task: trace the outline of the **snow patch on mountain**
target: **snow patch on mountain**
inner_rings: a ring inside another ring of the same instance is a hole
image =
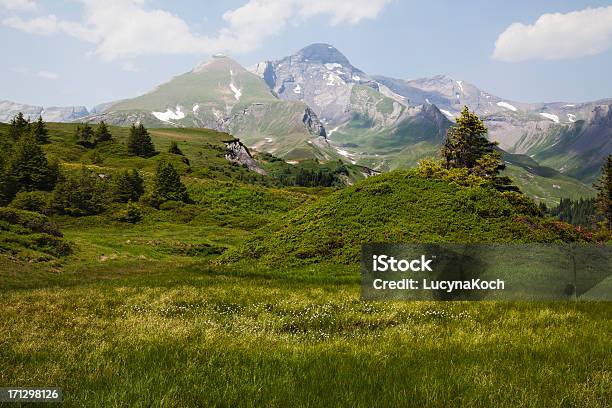
[[[152,114],[155,117],[159,120],[165,122],[170,122],[171,118],[173,120],[183,119],[185,116],[185,114],[182,110],[181,106],[177,105],[176,107],[176,111],[173,111],[168,108],[165,112],[159,112],[153,111]]]
[[[241,89],[239,89],[232,83],[230,83],[230,88],[233,93],[236,100],[239,101],[242,94]]]
[[[463,82],[464,81],[457,80],[456,82],[458,85],[462,93],[463,91],[464,93]]]
[[[449,111],[448,110],[440,109],[441,112],[452,119],[456,118],[455,117],[455,115]]]
[[[294,93],[299,94],[301,93],[301,88],[299,84],[298,84],[294,87],[293,91]]]
[[[324,66],[329,70],[334,70],[336,68],[343,68],[342,64],[336,63],[325,63]]]
[[[514,106],[506,102],[500,101],[502,102],[497,102],[497,105],[504,108],[508,109],[514,112],[518,111],[516,110],[518,109]]]
[[[559,123],[559,118],[558,116],[554,114],[544,113],[540,113],[541,116],[551,120],[556,123]]]
[[[574,122],[576,122],[576,115],[572,114],[569,114],[568,112],[567,116],[568,120],[573,123]]]
[[[193,113],[196,114],[199,110],[199,104],[194,104],[192,108]]]

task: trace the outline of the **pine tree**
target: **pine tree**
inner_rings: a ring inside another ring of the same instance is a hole
[[[40,115],[38,120],[31,125],[31,132],[37,140],[39,144],[45,144],[49,142],[48,129],[47,131],[46,124]]]
[[[156,154],[156,152],[150,136],[148,132],[145,127],[141,124],[137,125],[139,126],[132,125],[128,139],[127,146],[129,154],[138,156],[143,157],[150,157]]]
[[[138,201],[144,192],[144,181],[136,169],[134,169],[130,172],[127,170],[117,175],[113,183],[114,199],[119,202]]]
[[[17,192],[22,191],[44,190],[50,191],[54,186],[58,176],[58,165],[54,163],[49,163],[42,149],[32,134],[25,134],[16,142],[11,150],[6,162],[2,177],[2,193],[4,200],[11,199]]]
[[[612,230],[612,155],[609,155],[606,160],[602,168],[602,174],[598,181],[594,185],[597,191],[596,204],[597,211],[604,219],[604,223],[607,229]]]
[[[168,153],[179,155],[184,155],[183,153],[178,146],[178,145],[176,141],[171,141],[171,142],[168,149]]]
[[[171,163],[162,160],[158,164],[156,171],[154,182],[154,195],[158,198],[165,200],[179,201],[186,202],[191,202],[185,185],[181,182],[179,174]]]
[[[78,125],[75,131],[75,135],[76,143],[83,146],[88,148],[93,147],[94,143],[93,144],[94,133],[93,128],[88,124],[86,123],[82,125]]]
[[[108,129],[108,128],[104,121],[101,121],[96,128],[94,132],[94,143],[96,144],[112,140],[112,135]]]
[[[17,140],[24,134],[29,133],[31,124],[30,124],[29,120],[26,120],[22,112],[19,112],[10,122],[9,135],[13,140]]]

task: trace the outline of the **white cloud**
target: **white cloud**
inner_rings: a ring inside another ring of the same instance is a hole
[[[59,78],[59,75],[56,73],[48,71],[42,70],[43,71],[39,71],[37,75],[41,78],[51,80],[55,80]]]
[[[134,63],[130,62],[125,62],[121,67],[122,70],[128,72],[132,72],[137,73],[135,72],[140,72],[140,68],[135,65]]]
[[[514,62],[534,59],[553,60],[574,58],[598,54],[612,48],[612,6],[607,7],[589,8],[564,14],[560,13],[543,14],[533,25],[527,25],[520,23],[513,23],[496,39],[493,58],[501,61]]]
[[[0,7],[12,11],[33,11],[37,9],[37,5],[34,1],[30,0],[0,0]]]
[[[321,14],[328,14],[332,16],[331,23],[336,24],[344,23],[355,24],[364,19],[375,19],[383,8],[393,0],[364,0],[342,1],[316,0],[307,0],[305,1],[300,1],[300,15],[306,18]]]
[[[95,54],[108,61],[120,58],[128,58],[146,54],[211,54],[219,52],[241,53],[258,48],[269,37],[278,34],[290,23],[298,25],[318,15],[329,15],[331,24],[349,23],[354,25],[362,20],[375,18],[391,0],[326,1],[322,0],[249,0],[242,6],[224,13],[223,18],[227,25],[214,36],[204,36],[194,32],[182,18],[167,11],[147,8],[144,0],[80,0],[84,5],[84,15],[80,23],[62,20],[53,15],[41,16],[27,20],[16,17],[5,18],[2,24],[28,33],[44,35],[63,33],[96,45]]]

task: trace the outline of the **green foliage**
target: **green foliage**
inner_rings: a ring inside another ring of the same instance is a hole
[[[24,134],[14,144],[5,159],[4,168],[2,172],[2,178],[0,181],[0,199],[5,202],[10,201],[18,191],[25,191],[42,190],[47,191],[51,190],[55,184],[58,176],[58,167],[57,163],[49,163],[44,152],[32,134]]]
[[[177,142],[173,140],[170,144],[168,149],[168,153],[172,154],[183,155],[185,154],[179,149]]]
[[[16,194],[15,198],[10,202],[9,207],[29,211],[36,212],[49,215],[51,212],[51,196],[49,193],[40,191],[24,191]]]
[[[112,185],[114,200],[120,202],[138,201],[144,192],[144,180],[135,168],[130,171],[125,170],[119,173],[113,178]]]
[[[185,186],[181,181],[179,174],[171,163],[164,160],[161,160],[158,164],[155,175],[154,182],[154,190],[153,195],[162,201],[169,201],[167,200],[186,202],[190,202],[189,195]]]
[[[97,174],[82,166],[81,171],[76,174],[63,175],[58,182],[53,192],[53,204],[55,211],[61,214],[65,214],[75,216],[82,216],[102,213],[107,207],[110,200],[108,182]]]
[[[308,205],[302,206],[259,230],[241,247],[226,252],[221,258],[224,262],[233,262],[245,259],[255,259],[270,265],[326,262],[351,264],[359,261],[360,248],[363,243],[374,242],[542,242],[589,239],[569,226],[562,233],[547,225],[534,202],[515,192],[501,192],[482,184],[482,179],[474,175],[458,178],[463,184],[419,176],[417,171],[396,171],[367,179],[349,187],[339,190]]]
[[[39,144],[45,144],[49,142],[49,136],[47,127],[41,116],[39,116],[38,120],[31,125],[31,132],[36,139]]]
[[[453,127],[449,129],[443,145],[441,149],[441,154],[445,168],[464,168],[473,169],[478,166],[480,175],[484,175],[491,176],[495,175],[504,168],[501,162],[499,155],[494,155],[496,143],[489,142],[486,136],[488,130],[482,121],[465,106]]]
[[[9,132],[9,137],[15,141],[19,139],[21,136],[30,132],[30,128],[31,126],[30,121],[25,119],[23,113],[19,112],[16,116],[12,118],[10,122]]]
[[[609,155],[606,160],[602,168],[602,173],[598,181],[595,185],[597,191],[596,206],[598,213],[603,217],[604,221],[603,225],[609,230],[612,230],[612,155]]]
[[[14,208],[6,208],[0,207],[0,253],[8,253],[14,256],[33,259],[32,260],[40,259],[41,255],[58,257],[67,255],[71,253],[71,247],[63,238],[58,226],[43,215],[35,212],[26,211]]]
[[[113,140],[112,139],[112,135],[104,121],[101,121],[97,126],[94,132],[94,144],[98,145],[97,144],[105,142]]]
[[[596,218],[596,212],[595,199],[591,198],[585,199],[581,198],[576,200],[569,198],[562,198],[558,206],[545,210],[545,212],[562,221],[575,225],[579,225],[585,227],[591,227],[594,225]]]
[[[85,123],[77,126],[74,137],[76,141],[76,143],[84,147],[90,148],[95,145],[94,140],[94,130],[89,124]]]
[[[142,213],[140,207],[136,204],[131,201],[127,201],[125,212],[121,218],[122,221],[134,224],[142,220]]]
[[[150,157],[156,154],[155,149],[148,131],[142,124],[137,125],[139,126],[131,125],[130,132],[127,144],[128,153],[132,155],[143,157]]]

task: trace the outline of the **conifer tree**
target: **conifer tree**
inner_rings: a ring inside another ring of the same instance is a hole
[[[137,201],[141,197],[144,192],[144,181],[137,170],[134,169],[130,172],[126,170],[116,176],[113,183],[113,187],[115,200],[120,202]]]
[[[23,112],[19,112],[16,116],[12,118],[10,122],[9,135],[13,140],[17,140],[24,134],[30,132],[30,122],[24,118]]]
[[[31,125],[31,132],[34,136],[39,144],[44,144],[48,143],[49,139],[48,132],[46,125],[41,116],[39,116],[38,120]]]
[[[128,139],[127,145],[128,151],[130,154],[142,157],[150,157],[156,154],[156,152],[150,136],[146,128],[141,124],[137,125],[139,126],[132,125]]]
[[[158,164],[156,171],[154,182],[154,195],[158,198],[165,200],[188,202],[191,200],[190,199],[185,185],[181,182],[179,174],[171,163],[162,160]]]
[[[78,125],[75,131],[75,135],[76,143],[85,147],[93,147],[93,143],[94,133],[93,128],[88,124],[86,123],[82,125]]]
[[[70,174],[62,177],[58,182],[56,187],[53,192],[53,205],[55,210],[62,214],[66,214],[76,216],[80,216],[96,214],[103,212],[107,207],[108,201],[108,187],[106,181],[102,180],[94,173],[83,166],[79,174]]]
[[[464,167],[470,169],[476,168],[477,162],[485,156],[495,152],[496,143],[490,142],[486,137],[488,130],[482,121],[465,106],[453,127],[448,130],[441,152],[444,164],[447,169]],[[503,168],[501,162],[498,157],[499,165],[494,166],[495,163],[489,163],[487,167],[491,170],[499,172]]]
[[[108,128],[104,121],[101,121],[96,128],[94,132],[94,143],[96,144],[112,140],[112,135],[108,129]]]
[[[444,167],[448,169],[457,168],[467,168],[469,174],[473,174],[490,181],[492,186],[499,190],[519,191],[518,187],[512,185],[511,178],[498,174],[505,169],[501,155],[496,149],[497,142],[490,142],[486,136],[488,130],[482,121],[465,106],[456,121],[456,125],[451,127],[448,131],[443,145],[440,152],[443,160]]]
[[[48,162],[42,149],[38,144],[34,136],[30,134],[26,134],[21,136],[12,148],[6,161],[4,170],[2,176],[2,184],[1,188],[4,201],[9,200],[19,191],[24,191],[43,190],[50,191],[54,186],[58,176],[58,168],[57,164]]]
[[[609,154],[602,168],[602,174],[599,179],[594,185],[597,191],[596,204],[597,211],[604,218],[604,224],[608,230],[612,230],[612,155]]]

